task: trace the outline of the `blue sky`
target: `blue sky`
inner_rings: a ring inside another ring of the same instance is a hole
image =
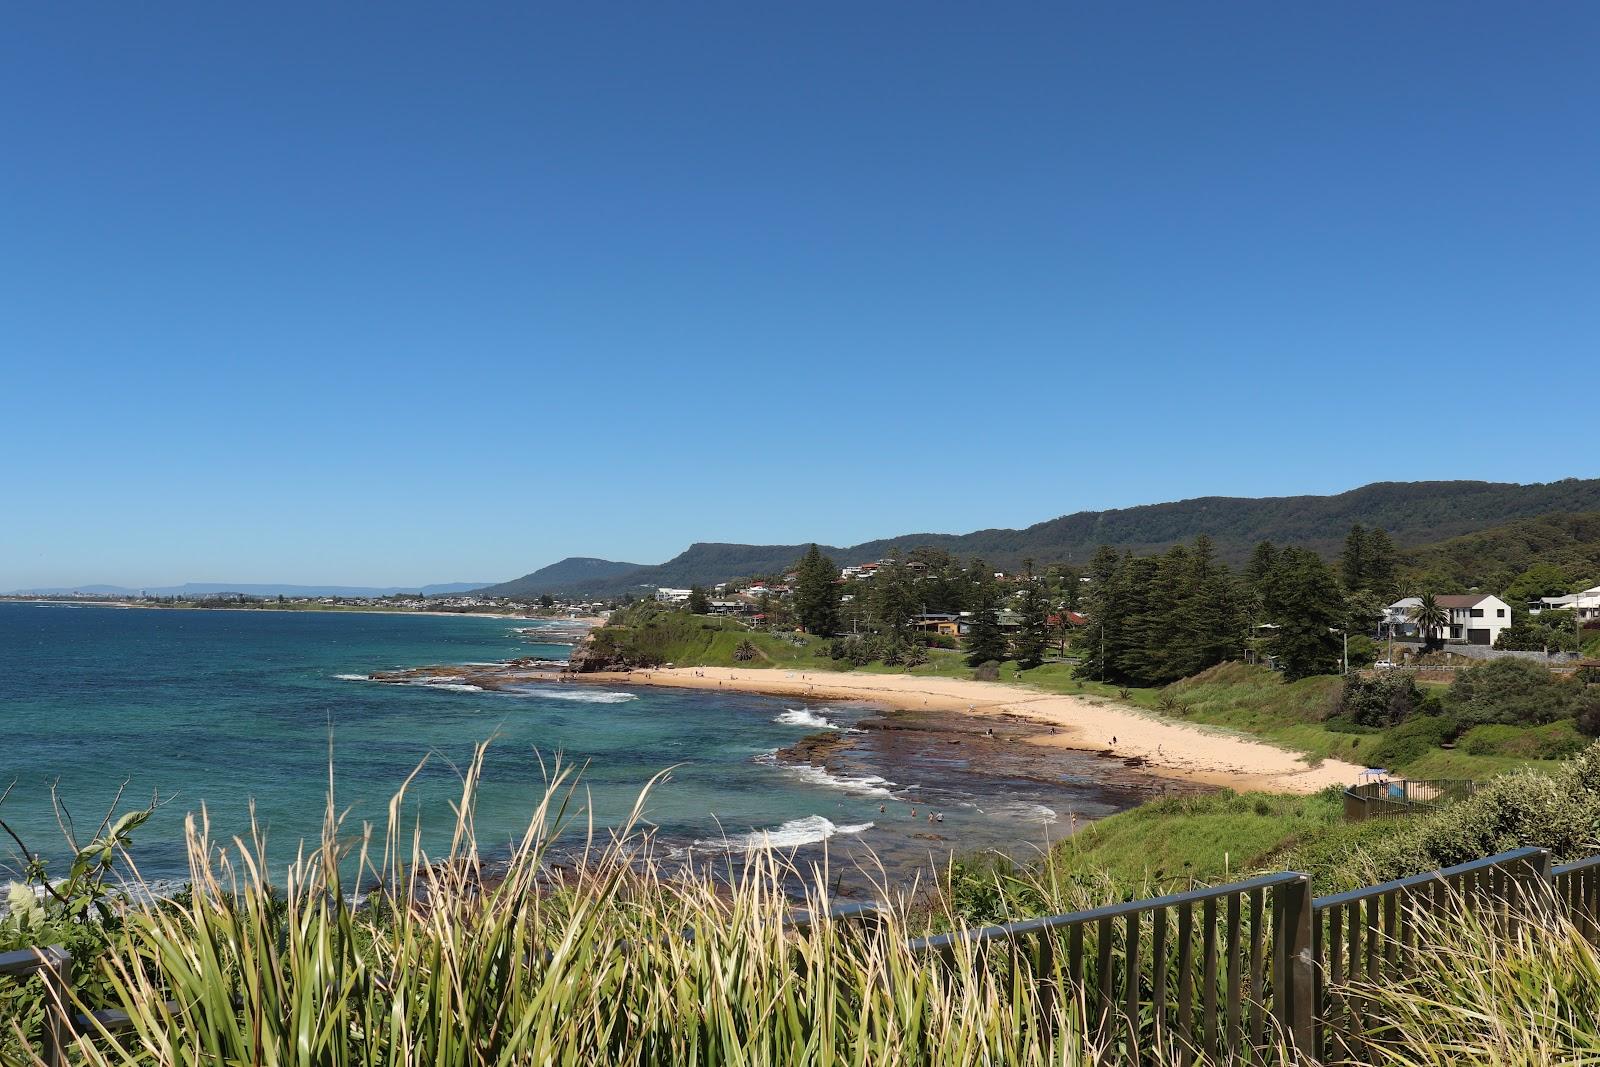
[[[0,586],[236,580],[388,584],[511,577],[571,553],[658,562],[695,540],[849,542],[905,532],[1025,524],[1063,513],[1195,496],[1332,492],[1381,479],[1594,477],[1600,354],[1600,8],[1592,4],[735,4],[548,6],[43,5],[11,11],[0,45]]]

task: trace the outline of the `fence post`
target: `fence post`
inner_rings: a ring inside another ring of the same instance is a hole
[[[1312,957],[1314,906],[1310,876],[1302,873],[1294,881],[1274,887],[1276,922],[1273,937],[1274,1014],[1285,1038],[1295,1050],[1299,1063],[1316,1064],[1320,1053],[1317,1041],[1316,1020],[1321,1008],[1315,1002],[1317,961]]]
[[[1507,903],[1513,908],[1531,909],[1539,906],[1540,902],[1553,891],[1552,874],[1552,859],[1549,850],[1541,848],[1509,866],[1507,871],[1511,900]]]
[[[63,1067],[67,1062],[67,1048],[70,1042],[72,960],[69,952],[63,946],[50,946],[36,950],[41,963],[40,976],[46,991],[46,1015],[42,1038],[42,1060],[51,1067]]]

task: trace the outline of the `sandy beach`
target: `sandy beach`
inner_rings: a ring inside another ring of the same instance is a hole
[[[1151,771],[1229,788],[1305,794],[1354,783],[1364,768],[1340,760],[1326,760],[1313,767],[1302,755],[1234,733],[1166,719],[1100,698],[1048,693],[1023,686],[937,677],[703,667],[606,672],[576,676],[586,681],[741,691],[822,700],[844,699],[875,702],[895,709],[955,711],[995,720],[994,731],[1003,735],[1007,720],[1050,725],[1056,733],[1031,732],[1026,743],[1084,751],[1113,751],[1117,757],[1142,759]]]

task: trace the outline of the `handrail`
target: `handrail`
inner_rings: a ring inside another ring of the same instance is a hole
[[[1600,867],[1600,854],[1579,860],[1554,866],[1551,872],[1552,876],[1566,875]]]
[[[1446,881],[1458,876],[1545,856],[1548,850],[1532,847],[1523,847],[1492,856],[1379,884],[1315,898],[1312,906],[1319,910],[1335,906],[1342,906],[1440,881]]]
[[[1297,872],[1281,872],[1219,887],[1197,889],[1174,894],[1102,906],[1086,910],[961,931],[956,931],[917,939],[908,943],[912,952],[943,951],[960,942],[984,943],[993,940],[1011,940],[1074,925],[1127,916],[1189,903],[1196,903],[1291,883],[1305,876]]]

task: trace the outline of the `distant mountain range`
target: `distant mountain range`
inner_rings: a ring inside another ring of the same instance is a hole
[[[644,565],[612,561],[590,557],[570,557],[511,581],[489,586],[481,590],[486,596],[529,597],[555,592],[582,591],[600,587],[634,573],[650,569]]]
[[[1256,498],[1207,497],[1124,509],[1076,512],[1022,529],[988,529],[965,534],[913,533],[846,547],[821,546],[840,566],[866,562],[922,546],[937,547],[959,556],[977,556],[1000,568],[1014,569],[1027,557],[1040,566],[1054,563],[1085,564],[1101,544],[1142,554],[1158,552],[1204,533],[1214,540],[1220,559],[1240,565],[1261,539],[1307,547],[1332,557],[1352,524],[1383,527],[1403,549],[1473,533],[1501,523],[1552,514],[1600,510],[1600,479],[1568,479],[1532,485],[1473,481],[1391,482],[1376,483],[1335,495]],[[808,544],[772,545],[697,543],[664,564],[639,566],[590,558],[571,558],[484,591],[495,595],[524,596],[559,594],[614,595],[659,586],[709,585],[746,575],[782,572],[798,560]]]
[[[1562,514],[1600,511],[1600,479],[1568,479],[1531,485],[1474,481],[1380,482],[1335,495],[1256,498],[1208,497],[1122,509],[1076,512],[1020,529],[987,529],[964,534],[914,533],[847,546],[820,546],[840,565],[859,564],[927,545],[961,557],[980,557],[1000,569],[1016,569],[1026,557],[1040,564],[1085,564],[1101,544],[1142,554],[1158,552],[1204,533],[1212,539],[1222,561],[1241,565],[1259,540],[1308,547],[1332,558],[1352,524],[1385,528],[1400,548],[1415,549],[1478,533],[1504,524]],[[666,563],[647,565],[573,556],[513,580],[494,584],[463,582],[403,587],[383,587],[202,583],[140,589],[104,585],[18,590],[23,595],[70,594],[192,596],[231,592],[260,596],[382,596],[405,592],[436,595],[476,591],[492,596],[617,595],[662,586],[708,585],[754,574],[782,573],[800,559],[808,542],[783,545],[696,543]],[[1564,544],[1563,561],[1580,563],[1589,530],[1536,524],[1512,530],[1489,545],[1474,542],[1440,547],[1439,552],[1413,561],[1449,574],[1470,570],[1467,560],[1487,551],[1504,568],[1529,555],[1530,546]]]
[[[291,585],[239,583],[187,583],[175,586],[133,588],[110,585],[90,585],[16,590],[10,595],[54,596],[75,594],[109,596],[202,596],[223,593],[238,593],[256,596],[329,596],[374,597],[406,593],[430,595],[438,595],[469,592],[484,587],[482,582],[459,582],[423,586],[387,587]]]

